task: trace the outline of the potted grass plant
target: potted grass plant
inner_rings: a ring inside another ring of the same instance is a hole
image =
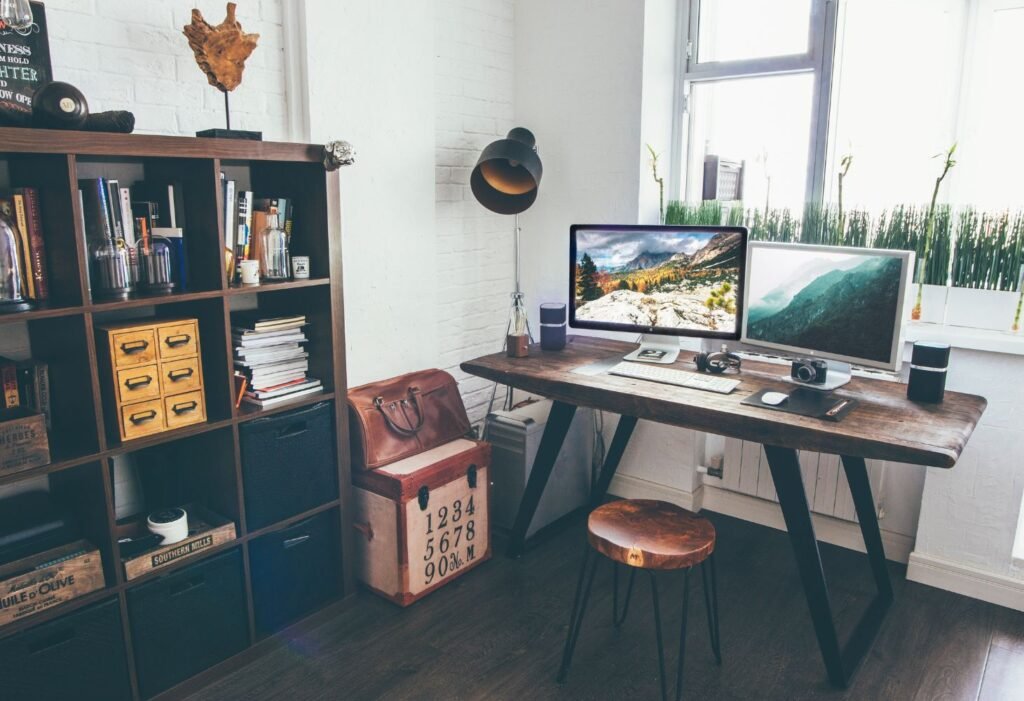
[[[923,293],[927,274],[933,266],[932,254],[935,241],[936,219],[938,208],[937,202],[940,189],[943,181],[956,163],[953,157],[958,146],[954,143],[945,154],[939,154],[935,157],[944,156],[944,163],[942,171],[935,181],[931,200],[924,223],[923,244],[918,265],[917,294],[911,314],[911,318],[916,321],[924,321],[923,314]],[[943,275],[942,284],[945,284],[947,276]]]
[[[979,213],[972,209],[966,209],[960,213],[952,264],[952,284],[948,301],[947,324],[982,329],[1007,331],[1015,321],[1020,292],[1021,269],[1024,264],[1024,212]]]

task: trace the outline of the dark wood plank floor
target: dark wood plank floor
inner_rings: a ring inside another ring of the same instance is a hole
[[[638,586],[626,625],[618,632],[611,625],[611,569],[600,569],[568,684],[559,687],[554,680],[565,635],[582,545],[582,522],[533,549],[519,562],[500,556],[405,611],[365,593],[340,615],[191,697],[191,701],[286,699],[304,700],[439,699],[653,699],[659,696],[649,586]],[[971,700],[1024,699],[1024,614],[905,581],[905,568],[891,564],[897,599],[875,645],[847,691],[828,686],[786,534],[711,513],[719,533],[718,562],[723,666],[715,667],[708,643],[699,576],[693,578],[685,673],[685,699]],[[853,624],[872,591],[864,555],[823,545],[823,557],[841,627]],[[673,572],[660,579],[667,630],[678,631],[682,578]],[[678,632],[673,633],[668,654],[674,657]]]

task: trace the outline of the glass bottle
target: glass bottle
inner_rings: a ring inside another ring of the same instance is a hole
[[[0,211],[0,312],[24,311],[31,308],[32,304],[26,297],[23,263],[25,259],[21,250],[22,241],[15,224],[6,214]]]
[[[130,265],[130,255],[127,247],[110,239],[106,239],[94,244],[91,255],[93,267],[92,286],[92,292],[94,297],[102,299],[127,299],[133,291],[133,287]]]
[[[290,276],[290,260],[287,233],[279,226],[279,217],[276,209],[272,209],[267,217],[267,226],[260,234],[260,273],[262,278],[266,280],[287,280]]]
[[[148,236],[138,242],[136,249],[136,257],[139,267],[139,285],[147,294],[168,294],[173,292],[175,285],[172,272],[172,260],[170,244],[166,238],[157,236]]]

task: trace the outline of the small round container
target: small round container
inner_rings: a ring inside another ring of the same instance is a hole
[[[150,532],[164,536],[161,545],[173,544],[188,538],[188,524],[186,512],[180,508],[169,508],[151,513],[147,520],[147,527]]]

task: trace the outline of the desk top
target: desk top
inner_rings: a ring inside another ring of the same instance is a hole
[[[544,351],[537,345],[530,347],[530,357],[518,359],[499,353],[461,363],[465,372],[560,401],[769,445],[948,468],[955,464],[988,403],[983,397],[947,391],[942,404],[919,404],[907,400],[905,384],[857,377],[836,393],[857,398],[860,402],[841,422],[832,422],[741,404],[743,399],[763,389],[790,392],[794,387],[779,378],[789,367],[745,360],[740,375],[729,375],[742,383],[728,395],[606,374],[590,376],[571,372],[576,367],[629,353],[636,345],[601,338],[570,336],[565,350],[556,352]],[[689,356],[668,367],[689,371],[697,371]]]

